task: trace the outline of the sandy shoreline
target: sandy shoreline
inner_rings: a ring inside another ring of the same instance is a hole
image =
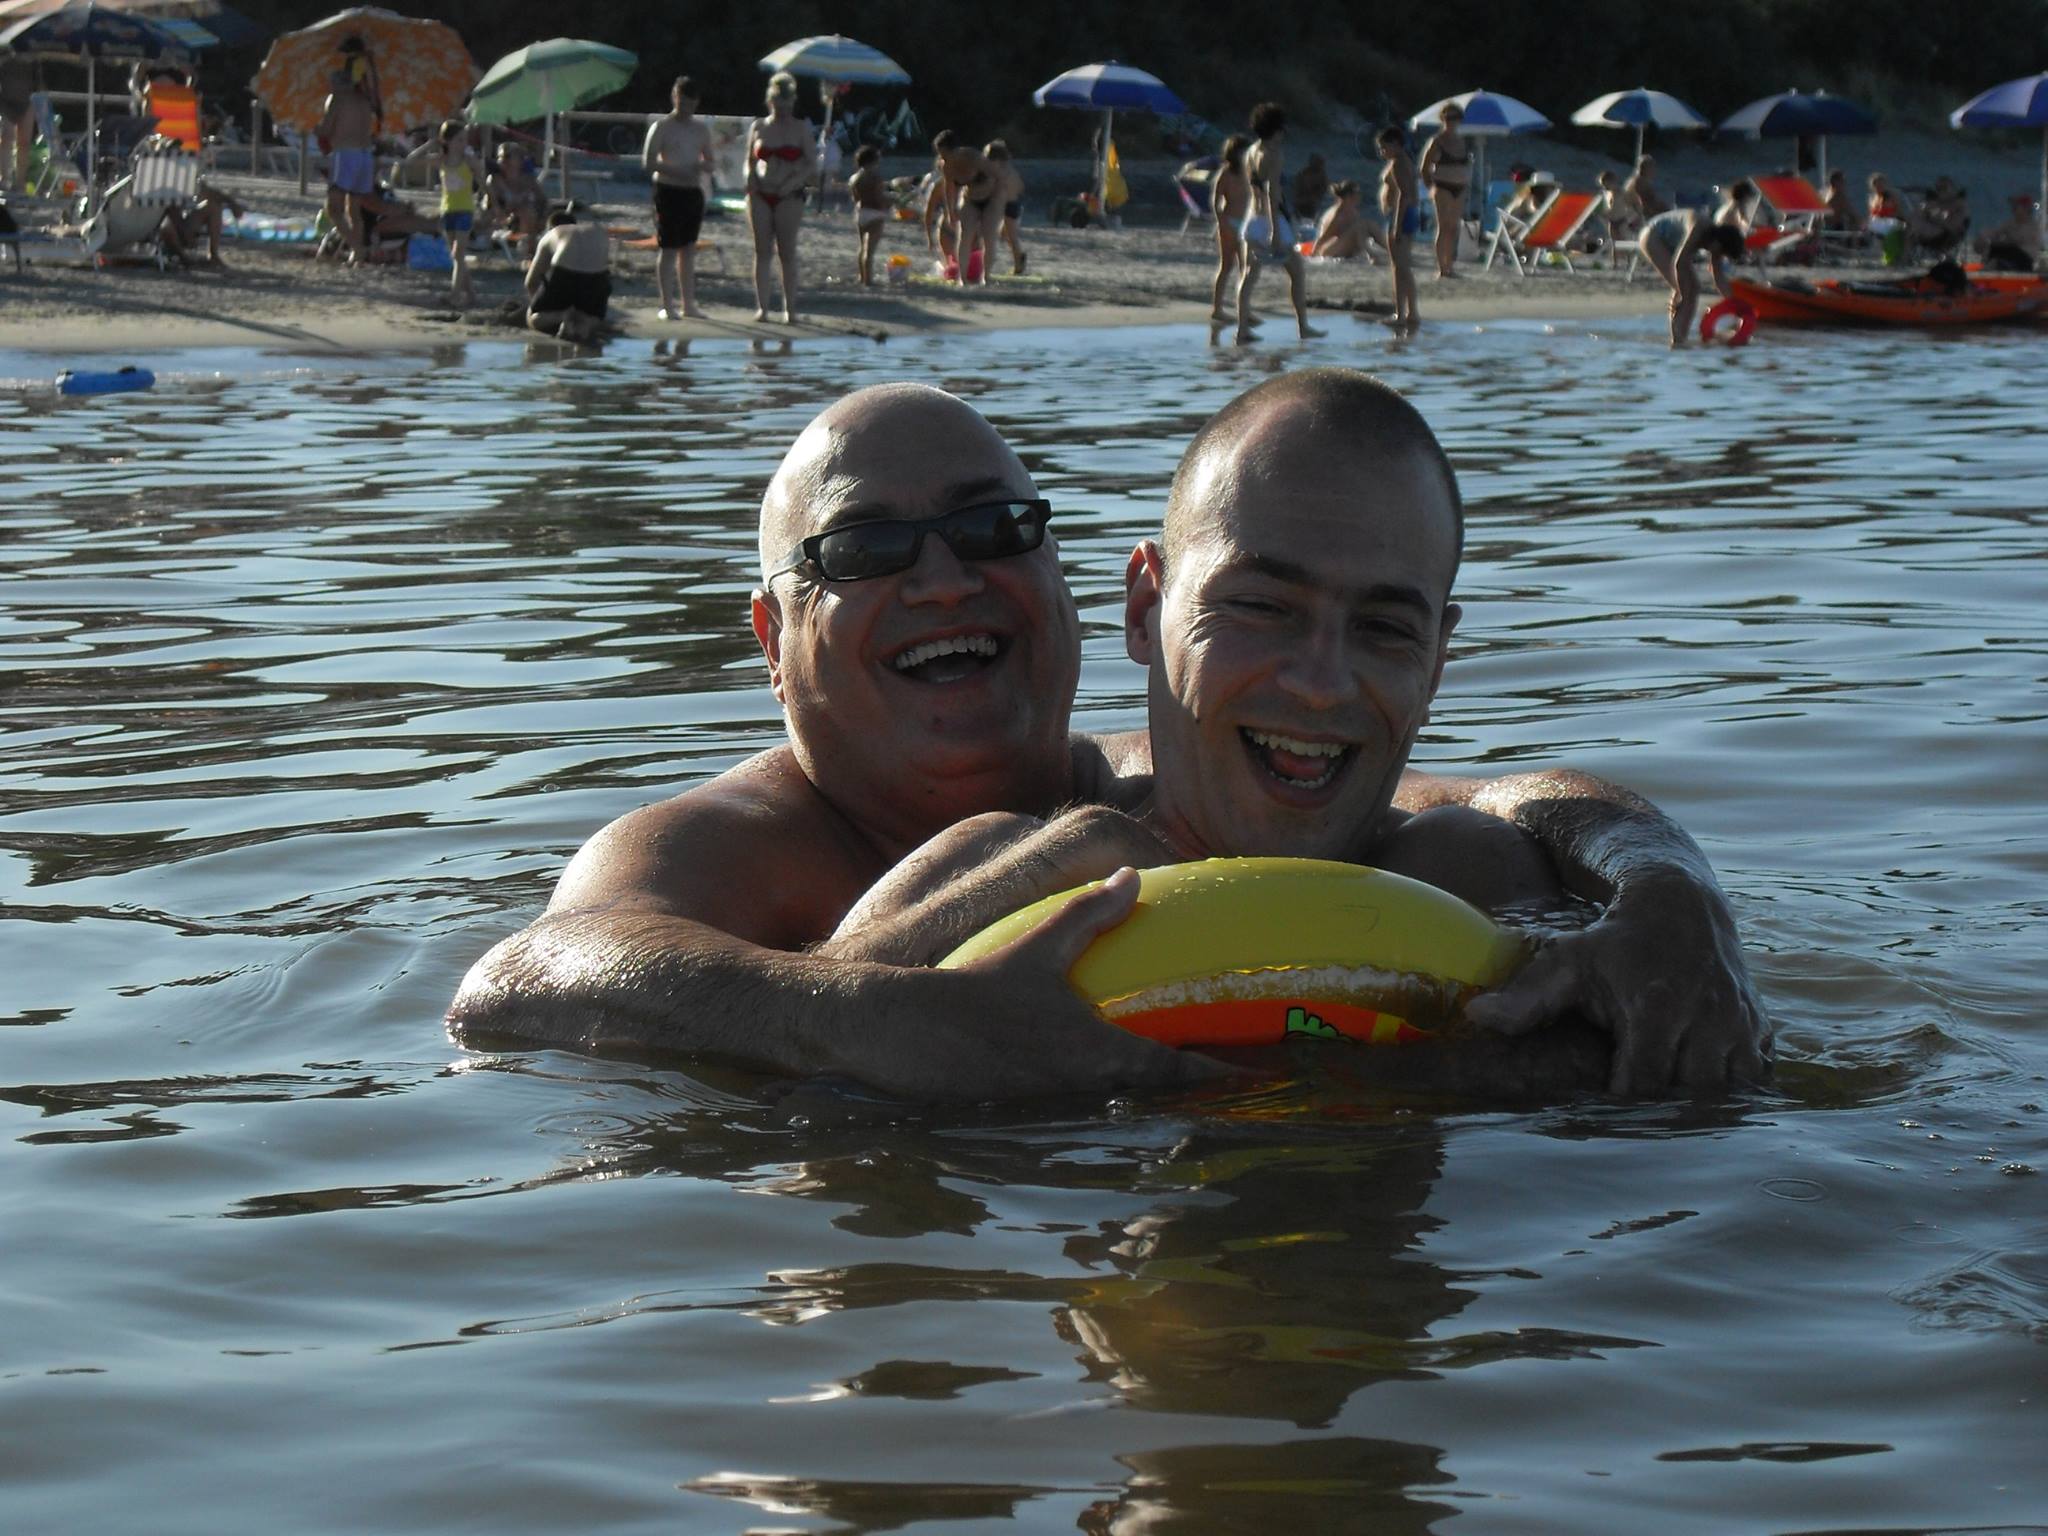
[[[886,251],[912,257],[914,277],[863,291],[855,279],[848,219],[830,214],[807,221],[802,241],[803,303],[797,325],[752,320],[751,253],[736,217],[706,225],[715,250],[699,271],[703,321],[661,322],[651,251],[616,250],[612,318],[628,336],[644,339],[832,337],[884,340],[890,335],[1052,327],[1098,328],[1203,322],[1215,257],[1209,231],[1138,225],[1113,231],[1026,227],[1029,274],[966,291],[933,277],[920,233],[910,224],[892,227]],[[260,345],[339,351],[421,349],[460,339],[523,339],[530,336],[503,312],[520,291],[519,273],[496,253],[476,258],[477,305],[464,312],[449,307],[442,276],[394,265],[355,270],[312,259],[308,246],[225,241],[226,271],[128,266],[93,272],[78,259],[76,245],[29,244],[27,273],[0,283],[0,347],[37,353],[144,354],[151,348]],[[1453,321],[1651,314],[1662,308],[1663,289],[1647,271],[1626,284],[1619,273],[1582,270],[1578,273],[1544,271],[1526,279],[1472,267],[1454,283],[1424,283],[1424,317]],[[1312,262],[1307,286],[1315,324],[1351,323],[1344,312],[1384,310],[1392,284],[1384,264]],[[1261,279],[1262,336],[1278,340],[1294,333],[1283,273]],[[606,223],[635,229],[646,214],[638,206],[600,204]],[[226,177],[239,197],[264,197],[263,183],[252,190]]]
[[[891,224],[883,251],[911,258],[911,280],[864,291],[856,282],[851,217],[843,205],[807,216],[801,241],[803,301],[799,325],[753,322],[751,240],[739,216],[715,216],[705,226],[711,248],[699,265],[705,321],[660,322],[651,250],[615,248],[613,320],[636,339],[828,339],[1030,328],[1202,323],[1206,316],[1216,246],[1206,225],[1181,231],[1166,165],[1132,166],[1132,181],[1142,194],[1126,228],[1078,230],[1043,223],[1045,202],[1080,169],[1061,162],[1024,166],[1030,185],[1023,239],[1030,257],[1027,276],[998,275],[985,289],[965,291],[937,280],[917,226]],[[39,354],[114,355],[141,362],[155,349],[251,346],[338,353],[428,349],[458,340],[535,340],[515,320],[520,273],[496,252],[476,258],[477,306],[458,312],[447,301],[444,275],[392,265],[355,270],[313,259],[307,244],[224,241],[225,269],[91,268],[78,242],[31,238],[22,248],[29,265],[19,277],[0,256],[0,349]],[[1647,268],[1630,281],[1595,258],[1578,260],[1576,273],[1542,268],[1523,278],[1501,263],[1488,272],[1467,261],[1452,282],[1421,281],[1423,322],[1591,320],[1660,314],[1666,291]],[[1311,321],[1327,330],[1385,311],[1392,287],[1385,264],[1310,262]],[[1988,192],[2018,174],[2010,160],[1961,141],[1889,136],[1855,146],[1908,178],[1938,157]],[[1671,146],[1668,185],[1684,191],[1769,167],[1785,145]],[[214,179],[260,213],[310,215],[318,194],[300,195],[296,183],[228,174]],[[642,186],[600,183],[578,189],[614,229],[641,234],[652,226]],[[1539,140],[1492,146],[1497,159],[1528,158],[1580,186],[1608,161]],[[1261,340],[1275,343],[1294,335],[1284,275],[1274,270],[1260,280]],[[13,208],[30,231],[48,229],[56,205],[17,200]],[[1331,154],[1332,172],[1358,174],[1345,155]],[[422,212],[432,211],[427,192],[403,193]]]

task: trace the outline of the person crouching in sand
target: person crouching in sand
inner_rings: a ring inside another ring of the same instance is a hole
[[[550,213],[548,231],[540,238],[525,278],[528,307],[527,324],[530,329],[574,342],[590,341],[603,331],[611,289],[609,270],[609,233],[599,224],[578,222],[578,205],[572,202]]]
[[[1307,323],[1304,267],[1282,193],[1285,171],[1280,142],[1287,124],[1284,110],[1277,103],[1263,102],[1252,110],[1249,124],[1257,142],[1246,157],[1246,174],[1250,188],[1250,211],[1242,227],[1244,267],[1237,294],[1238,341],[1251,340],[1250,297],[1261,265],[1268,260],[1280,261],[1286,269],[1300,336],[1306,339],[1324,334]]]
[[[1329,259],[1370,258],[1366,243],[1368,227],[1361,214],[1362,188],[1358,180],[1346,179],[1335,184],[1332,190],[1336,200],[1324,213],[1310,253],[1315,257]]]
[[[1743,231],[1733,224],[1713,223],[1695,209],[1673,209],[1648,220],[1639,237],[1641,255],[1650,262],[1673,290],[1669,305],[1670,343],[1674,348],[1685,342],[1701,288],[1692,262],[1702,253],[1708,254],[1713,285],[1723,297],[1731,296],[1726,265],[1741,258],[1747,246]]]

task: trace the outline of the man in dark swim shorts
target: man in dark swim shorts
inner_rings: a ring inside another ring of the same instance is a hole
[[[709,127],[695,116],[699,90],[689,76],[681,76],[672,83],[672,112],[653,121],[643,144],[642,162],[653,178],[653,196],[658,250],[656,269],[661,302],[658,318],[664,320],[700,316],[694,289],[694,257],[705,208],[705,182],[713,167]]]
[[[532,329],[573,341],[587,340],[596,335],[606,317],[611,290],[608,234],[602,226],[577,222],[577,206],[573,203],[551,212],[548,231],[540,240],[524,281],[529,299],[527,325]]]

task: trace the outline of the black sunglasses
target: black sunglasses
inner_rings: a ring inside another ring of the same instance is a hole
[[[911,568],[918,560],[926,533],[937,533],[959,560],[991,560],[1039,549],[1052,509],[1047,499],[990,502],[960,508],[925,519],[860,521],[810,536],[789,551],[765,579],[808,567],[818,578],[830,582],[856,581],[896,574]]]

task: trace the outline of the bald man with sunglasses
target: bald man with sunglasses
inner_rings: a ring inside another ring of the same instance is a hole
[[[1143,737],[1097,741],[1069,732],[1080,661],[1078,616],[1059,566],[1048,506],[1013,451],[969,405],[925,386],[887,384],[828,406],[796,440],[764,495],[759,536],[763,583],[752,597],[752,620],[790,741],[600,830],[570,862],[544,915],[476,962],[449,1010],[449,1024],[462,1039],[707,1055],[778,1073],[844,1075],[908,1097],[981,1099],[1125,1087],[1174,1089],[1216,1079],[1225,1069],[1195,1053],[1173,1051],[1110,1026],[1068,991],[1063,976],[1088,943],[1131,911],[1135,881],[1115,880],[1008,949],[956,971],[866,959],[858,942],[828,944],[847,915],[886,875],[897,897],[914,897],[921,879],[914,855],[935,835],[989,812],[1044,816],[1077,802],[1132,808],[1150,763]],[[1027,867],[1008,872],[1020,891],[1058,890],[1101,872],[1090,818],[1076,817],[1071,850],[1056,837],[1032,840]],[[1614,817],[1531,818],[1528,828],[1551,856],[1571,865],[1573,843],[1641,823],[1642,803],[1616,789]],[[1720,902],[1682,861],[1651,898],[1679,908]],[[1411,775],[1402,797],[1418,804],[1475,796],[1486,787]],[[1711,947],[1666,956],[1676,979],[1724,964]],[[1512,794],[1495,794],[1489,808],[1518,821]]]

